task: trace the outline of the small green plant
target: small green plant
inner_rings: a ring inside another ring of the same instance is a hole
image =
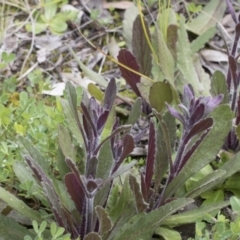
[[[15,60],[16,56],[16,55],[12,53],[2,52],[1,56],[0,57],[0,70],[3,70],[7,65]]]
[[[45,0],[44,2],[43,9],[43,14],[41,10],[36,11],[34,15],[35,17],[35,21],[34,23],[30,23],[26,25],[26,30],[29,31],[33,32],[36,34],[42,33],[48,29],[53,33],[56,34],[60,34],[67,30],[67,21],[71,20],[71,21],[75,20],[78,14],[78,11],[73,10],[63,11],[58,12],[59,7],[59,5],[66,1]]]
[[[232,217],[231,221],[222,214],[220,213],[219,212],[216,218],[210,217],[209,221],[211,225],[211,226],[210,230],[206,222],[201,221],[197,221],[196,224],[195,229],[196,227],[196,233],[195,238],[191,238],[188,240],[227,240],[229,239],[234,240],[238,240],[240,236],[240,200],[236,197],[234,196],[230,198],[230,203],[231,209],[229,209],[229,213]]]
[[[33,237],[27,235],[27,236],[24,237],[24,240],[43,240],[47,239],[56,240],[71,240],[70,235],[71,234],[64,234],[65,230],[64,228],[60,227],[57,226],[55,222],[52,222],[50,225],[50,237],[49,234],[49,229],[47,233],[47,222],[45,221],[43,221],[39,226],[38,223],[35,221],[32,222],[34,232],[37,234],[35,238],[31,238]]]

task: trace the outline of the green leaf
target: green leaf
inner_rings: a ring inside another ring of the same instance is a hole
[[[204,177],[200,180],[196,182],[196,184],[189,189],[189,191],[186,195],[186,197],[192,198],[196,198],[196,197],[201,195],[202,193],[211,189],[219,183],[226,172],[222,170],[217,170],[213,172]]]
[[[59,145],[61,148],[63,155],[64,153],[65,158],[68,157],[72,159],[74,161],[76,161],[76,152],[72,143],[71,137],[67,129],[65,128],[61,125],[59,125],[58,130],[58,139]]]
[[[28,32],[35,32],[33,33],[37,34],[41,33],[47,29],[48,25],[45,23],[39,23],[37,22],[33,24],[26,24],[26,27],[25,27]]]
[[[89,233],[85,236],[83,240],[102,240],[102,238],[98,233],[94,232],[91,232]]]
[[[112,227],[112,223],[107,211],[102,207],[100,206],[96,206],[95,209],[97,215],[99,220],[99,232],[102,237],[105,233],[106,233],[110,231]]]
[[[180,233],[178,231],[165,227],[159,227],[155,230],[154,234],[155,234],[162,237],[166,240],[182,240]]]
[[[115,235],[121,231],[122,231],[124,224],[132,217],[137,214],[136,209],[135,202],[132,190],[130,188],[128,175],[125,179],[121,192],[118,198],[118,200],[114,207],[110,210],[109,215],[112,221],[113,227],[111,231],[107,234],[106,239],[115,239]],[[128,239],[130,238],[125,238]]]
[[[110,170],[112,169],[113,163],[113,157],[111,149],[111,145],[110,140],[107,140],[103,145],[100,150],[99,153],[98,159],[98,163],[96,175],[96,178],[107,179],[110,175]]]
[[[24,164],[21,162],[15,161],[17,162],[14,162],[12,167],[14,172],[21,184],[23,184],[27,182],[27,181],[32,182],[31,191],[34,192],[34,196],[38,198],[40,200],[44,199],[45,200],[46,198],[41,192],[39,188],[39,184],[38,184],[36,179],[31,175],[33,174],[29,174],[29,168],[26,167],[26,164]]]
[[[72,111],[72,110],[68,101],[64,99],[61,99],[61,103],[66,120],[68,124],[68,126],[73,136],[77,141],[80,145],[80,147],[83,147],[83,139],[77,123],[75,119],[74,114]]]
[[[222,182],[223,182],[231,176],[238,172],[240,169],[240,163],[239,165],[240,159],[240,152],[239,152],[235,155],[222,166],[220,168],[221,170],[225,170],[226,171],[226,175],[225,173],[223,180],[222,178]]]
[[[230,204],[232,208],[232,210],[236,213],[240,213],[240,201],[237,197],[233,196],[230,198]]]
[[[144,201],[139,183],[138,183],[136,178],[130,174],[129,179],[130,186],[134,194],[135,198],[136,206],[138,211],[139,212],[137,213],[144,212],[149,204]]]
[[[137,120],[138,120],[140,116],[142,111],[141,106],[142,108],[142,100],[140,97],[136,99],[133,105],[127,121],[126,124],[135,124]]]
[[[12,53],[2,52],[2,56],[1,56],[3,61],[8,64],[9,63],[10,63],[15,60],[16,56],[16,55]]]
[[[227,179],[224,183],[223,185],[223,189],[231,192],[234,193],[235,196],[240,198],[240,173],[237,173]]]
[[[48,22],[52,20],[52,19],[56,14],[57,10],[57,6],[56,2],[55,2],[51,0],[45,0],[44,7],[44,13],[45,17],[47,22],[48,20]]]
[[[25,138],[21,136],[18,137],[18,138],[20,142],[21,142],[25,149],[32,158],[41,166],[45,173],[48,173],[50,169],[49,163],[48,163],[47,159],[42,156],[37,148],[32,145],[32,143]]]
[[[171,53],[167,46],[166,42],[164,40],[162,32],[160,31],[158,27],[156,27],[154,32],[153,34],[152,41],[153,47],[156,53],[156,55],[153,62],[160,68],[166,80],[167,79],[174,87],[174,80],[175,64]],[[156,58],[157,56],[157,60]]]
[[[185,27],[185,20],[183,16],[181,14],[180,19],[180,26],[178,32],[177,54],[177,65],[179,69],[182,74],[184,81],[183,85],[190,83],[193,87],[196,96],[199,96],[203,94],[209,95],[208,88],[205,84],[202,83],[202,79],[199,78],[193,62],[193,54],[191,51],[187,34]]]
[[[62,33],[67,30],[68,25],[67,24],[66,22],[61,19],[61,17],[59,17],[55,16],[57,17],[53,18],[49,24],[50,29],[52,33],[58,33],[56,34]]]
[[[156,109],[159,112],[163,112],[166,108],[166,103],[171,104],[171,103],[173,99],[172,95],[172,91],[171,87],[169,83],[161,82],[154,82],[150,89],[149,98],[150,103],[152,108]]]
[[[155,183],[154,186],[156,193],[158,190],[165,173],[167,172],[169,162],[171,158],[172,153],[171,149],[174,146],[173,139],[170,139],[170,131],[172,135],[171,137],[173,138],[175,134],[176,130],[176,125],[175,120],[168,111],[163,118],[161,114],[156,112],[153,108],[153,111],[154,115],[158,118],[157,135],[157,151],[154,170],[155,179]]]
[[[176,49],[176,45],[178,40],[178,36],[177,32],[178,30],[178,26],[176,25],[169,25],[167,31],[167,46],[171,53],[173,57],[173,59],[176,59],[177,57]]]
[[[156,210],[152,211],[148,213],[141,213],[136,215],[123,225],[121,229],[116,235],[113,240],[119,240],[126,239],[130,240],[143,239],[149,239],[152,235],[153,234],[155,229],[160,225],[165,218],[180,209],[189,204],[193,202],[193,200],[192,199],[188,199],[184,198],[186,199],[180,199],[174,200],[162,206]]]
[[[182,188],[187,180],[197,172],[212,161],[214,156],[216,156],[223,145],[226,137],[229,132],[232,125],[231,120],[232,122],[233,114],[229,106],[230,105],[221,105],[214,109],[210,116],[214,119],[214,124],[212,128],[208,134],[191,156],[188,161],[177,176],[176,176],[168,186],[165,193],[165,197],[168,198],[177,192],[177,190]],[[223,168],[221,169],[226,171],[226,174],[229,174],[227,170]],[[225,174],[224,178],[227,176]],[[239,166],[236,168],[239,169]]]
[[[204,47],[205,44],[208,43],[211,38],[215,35],[217,31],[216,32],[216,27],[214,27],[207,29],[207,30],[196,38],[196,39],[192,41],[190,45],[191,51],[192,53],[196,53],[197,52]]]
[[[25,236],[28,235],[32,237],[34,237],[34,233],[33,235],[27,228],[22,226],[12,219],[1,214],[0,215],[0,235],[1,239],[7,240],[20,239],[24,239]]]
[[[208,29],[215,26],[217,22],[221,22],[222,19],[225,11],[226,9],[226,1],[221,1],[211,0],[203,9],[201,13],[195,18],[190,22],[187,25],[188,30],[192,31],[193,32],[198,35],[200,35],[202,34]]]
[[[133,29],[133,25],[134,21],[139,13],[138,10],[138,9],[134,4],[133,6],[127,9],[124,14],[123,27],[123,36],[126,42],[126,44],[129,50],[132,51],[132,41]]]
[[[32,220],[37,220],[35,221],[41,222],[42,220],[40,213],[39,213],[28,206],[22,201],[6,190],[0,186],[0,198],[5,202],[13,209],[14,209],[20,213],[24,216]]]
[[[82,70],[87,77],[96,83],[105,88],[107,87],[108,83],[104,78],[105,77],[103,77],[83,64],[82,61],[80,61],[76,54],[74,52],[70,46],[69,49],[70,51],[74,57],[76,61],[79,65]]]
[[[103,93],[95,84],[91,83],[89,83],[88,86],[88,92],[99,101],[102,102],[104,98],[104,94]]]
[[[186,224],[193,223],[201,219],[206,215],[212,212],[223,208],[229,205],[229,201],[223,201],[225,202],[216,203],[198,207],[198,208],[181,213],[176,214],[171,216],[168,216],[164,221],[163,219],[162,225],[171,226],[178,226]]]
[[[227,103],[229,102],[229,98],[228,89],[225,77],[223,73],[221,71],[217,70],[218,71],[215,71],[212,77],[211,84],[211,89],[210,91],[213,97],[218,96],[216,95],[222,94],[224,95],[224,99],[223,99],[222,103]]]
[[[146,76],[150,76],[151,74],[152,60],[151,51],[148,40],[147,39],[148,37],[149,41],[150,41],[150,33],[147,21],[143,18],[143,23],[142,23],[140,15],[138,15],[135,20],[133,25],[132,44],[133,53],[140,68],[140,72]],[[146,32],[145,30],[144,32],[144,28],[142,24],[144,24]],[[146,35],[147,35],[147,38],[146,39]]]

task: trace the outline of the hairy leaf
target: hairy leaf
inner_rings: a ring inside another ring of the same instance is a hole
[[[25,227],[24,227],[16,222],[16,221],[8,217],[3,216],[5,215],[0,214],[0,233],[1,239],[5,240],[16,239],[25,239],[23,238],[27,235],[34,238],[34,234],[31,232]]]
[[[59,125],[58,132],[58,141],[61,148],[61,150],[65,157],[68,157],[74,160],[75,160],[76,156],[76,153],[74,147],[73,147],[71,138],[69,133],[68,130],[61,125]]]
[[[114,103],[114,101],[116,96],[117,88],[116,84],[115,79],[111,79],[105,91],[104,101],[103,103],[103,107],[110,111],[111,110]]]
[[[185,83],[189,83],[192,85],[195,92],[197,96],[198,96],[204,92],[204,88],[203,84],[199,81],[198,76],[193,63],[192,58],[192,54],[189,43],[187,33],[185,27],[185,20],[183,16],[180,16],[180,27],[178,31],[177,55],[177,65],[183,76],[185,81]]]
[[[42,156],[37,148],[32,145],[32,143],[25,138],[21,136],[18,137],[18,138],[23,145],[24,147],[32,158],[37,161],[38,164],[43,168],[46,173],[48,173],[50,168],[48,161]]]
[[[228,89],[224,74],[220,71],[215,71],[212,77],[211,84],[211,89],[210,91],[213,97],[214,97],[220,94],[223,94],[224,98],[222,102],[223,103],[228,103],[229,99]]]
[[[4,189],[4,188],[0,186],[0,199],[1,199],[8,204],[7,205],[14,209],[20,213],[24,216],[32,220],[37,220],[35,221],[41,222],[42,220],[41,214],[31,208],[22,201],[9,192]]]
[[[178,40],[178,36],[177,32],[178,30],[178,26],[176,25],[172,25],[172,24],[168,26],[167,31],[167,46],[171,53],[173,57],[173,59],[176,59],[177,57],[176,48],[176,44]]]
[[[150,40],[150,33],[149,29],[148,24],[144,18],[142,23],[140,15],[138,15],[135,20],[133,24],[132,46],[134,56],[135,56],[140,68],[140,72],[146,76],[150,76],[151,74],[151,62],[152,64],[151,50],[149,46],[149,44],[146,38],[145,34],[147,34],[148,39]],[[145,27],[146,32],[144,30],[143,23]]]
[[[112,227],[112,223],[107,211],[102,207],[100,206],[96,206],[95,209],[97,215],[99,220],[99,232],[102,237],[105,233],[106,233],[110,231]]]
[[[125,158],[129,156],[130,153],[134,150],[134,146],[135,146],[133,137],[130,134],[126,134],[123,139],[123,143],[121,156],[119,157],[118,161],[115,166],[112,172],[116,172],[114,171],[117,170],[120,165],[124,160]]]
[[[194,174],[212,161],[214,156],[218,153],[221,148],[226,137],[231,127],[232,113],[228,105],[221,105],[214,109],[210,116],[214,119],[214,124],[208,135],[206,136],[205,140],[201,142],[199,146],[193,153],[190,158],[180,172],[172,181],[168,186],[165,193],[165,197],[168,198],[184,185],[187,179],[188,179]]]
[[[195,198],[201,195],[202,193],[207,191],[211,189],[219,183],[226,172],[226,171],[221,170],[217,170],[207,175],[198,181],[191,187],[185,197],[194,198]],[[180,197],[182,196],[177,196]]]
[[[156,26],[155,31],[153,37],[153,46],[156,51],[157,59],[154,59],[155,63],[159,66],[164,75],[165,79],[167,79],[174,87],[174,78],[175,64],[172,56],[170,51],[167,46],[166,42],[164,40],[162,32]]]
[[[137,179],[134,176],[130,175],[129,177],[129,181],[132,192],[133,191],[135,199],[136,205],[138,212],[139,213],[144,212],[147,208],[148,204],[145,201],[141,192],[140,186],[138,182],[137,183]]]
[[[154,171],[154,164],[156,156],[156,138],[154,125],[153,121],[150,122],[149,133],[148,151],[148,153],[146,163],[146,169],[145,182],[147,190],[147,192],[149,188],[150,189],[152,183],[152,179]]]
[[[89,233],[85,236],[83,240],[102,240],[102,238],[99,234],[94,232],[91,232]]]
[[[64,99],[61,99],[61,102],[64,114],[66,118],[66,120],[68,124],[68,126],[73,136],[77,141],[80,145],[82,147],[83,147],[84,141],[83,136],[79,128],[78,122],[76,120],[73,113],[71,108],[69,102]]]
[[[133,105],[130,113],[126,124],[135,124],[138,119],[139,118],[142,111],[141,110],[142,100],[139,96],[135,101]]]
[[[171,202],[164,205],[156,210],[149,212],[148,214],[144,213],[139,213],[141,214],[136,215],[127,222],[116,235],[113,240],[129,239],[127,240],[145,239],[149,239],[152,235],[154,231],[161,223],[165,218],[175,212],[179,209],[193,202],[193,200],[192,199],[188,199],[184,198],[186,199],[179,199],[171,201]]]
[[[128,177],[126,177],[120,194],[118,200],[118,201],[114,207],[109,213],[109,215],[112,220],[112,222],[113,226],[111,232],[107,233],[106,239],[115,239],[115,235],[120,231],[121,231],[124,224],[132,217],[136,214],[135,200],[132,192],[129,185],[129,181]]]
[[[162,224],[167,226],[171,225],[172,226],[176,226],[197,222],[195,221],[216,210],[217,210],[221,209],[229,205],[229,201],[223,201],[225,202],[216,203],[198,207],[197,209],[190,210],[185,212],[176,214],[171,216],[168,216],[165,220],[164,219]]]
[[[85,193],[81,186],[81,185],[78,180],[74,173],[68,173],[65,177],[64,181],[67,188],[67,190],[75,204],[76,207],[81,217],[84,206],[85,200]]]

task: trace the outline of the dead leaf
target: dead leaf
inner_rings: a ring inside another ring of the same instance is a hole
[[[216,50],[207,49],[203,49],[205,50],[200,51],[201,56],[207,61],[210,62],[226,62],[228,61],[228,57],[227,54]]]
[[[108,2],[104,1],[103,4],[103,8],[106,9],[114,8],[115,9],[120,9],[124,10],[129,8],[133,6],[134,4],[133,2],[127,1],[122,1],[112,2]]]

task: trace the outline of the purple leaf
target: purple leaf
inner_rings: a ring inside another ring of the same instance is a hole
[[[87,109],[87,108],[83,102],[81,102],[81,107],[83,112],[83,116],[87,119],[86,120],[90,126],[93,132],[95,139],[97,136],[97,130],[95,125],[94,124],[94,119],[92,119],[89,113],[89,109]],[[92,106],[88,106],[90,107],[91,110],[92,108]],[[91,141],[93,139],[87,139]],[[84,130],[86,130],[85,128]]]
[[[211,118],[207,118],[203,120],[202,120],[194,125],[191,129],[187,135],[187,136],[184,140],[184,141],[186,145],[188,141],[194,136],[198,134],[203,131],[204,131],[213,126],[213,119]]]
[[[168,109],[171,115],[176,118],[184,125],[185,123],[183,116],[176,110],[168,104],[166,103]]]
[[[146,169],[145,182],[147,190],[147,192],[149,188],[150,190],[152,179],[152,178],[154,171],[154,165],[156,154],[156,138],[154,124],[152,120],[150,123],[149,136],[148,149],[148,153],[146,165]]]
[[[141,189],[143,197],[146,203],[148,200],[148,194],[147,191],[148,193],[147,189],[144,176],[142,172],[141,175]]]
[[[182,100],[183,105],[187,107],[188,109],[190,105],[192,99],[194,99],[194,92],[192,86],[189,84],[184,86],[183,101]]]
[[[67,173],[64,179],[67,190],[71,197],[81,217],[82,213],[83,207],[85,200],[85,196],[86,198],[84,191],[81,186],[75,174],[73,173]]]
[[[105,92],[104,103],[103,105],[105,109],[109,110],[110,111],[112,107],[115,100],[116,94],[117,89],[115,79],[111,79],[110,82],[109,82]]]
[[[85,182],[84,181],[80,175],[80,174],[76,165],[70,158],[66,158],[66,162],[69,167],[75,175],[75,176],[77,179],[80,185],[84,192],[87,197],[90,197],[86,188]]]
[[[128,157],[131,152],[133,151],[134,147],[135,143],[134,145],[134,140],[132,136],[130,134],[126,134],[123,139],[123,145],[121,155],[113,169],[112,173],[114,173],[118,168],[126,157]]]
[[[42,184],[44,191],[47,197],[49,202],[50,202],[51,207],[54,213],[55,218],[60,226],[66,228],[67,230],[68,226],[66,219],[66,215],[64,210],[60,203],[60,200],[57,195],[52,184],[50,183],[45,182],[40,183]]]
[[[123,77],[130,86],[137,96],[141,96],[141,95],[137,87],[137,84],[140,83],[140,76],[123,67],[119,65],[119,67]],[[118,56],[118,61],[122,64],[126,65],[128,68],[132,69],[137,72],[139,72],[139,67],[134,56],[133,56],[131,52],[125,49],[121,49]]]
[[[206,103],[205,108],[205,113],[204,115],[206,116],[221,103],[224,97],[224,96],[225,95],[221,94],[217,96],[213,98],[212,98]]]
[[[109,115],[109,110],[105,110],[100,116],[97,121],[97,128],[98,134],[100,134],[106,122]]]
[[[189,121],[189,125],[191,126],[199,121],[204,115],[205,109],[205,105],[203,104],[199,104],[194,110],[194,111],[191,115]]]
[[[237,72],[237,66],[236,61],[234,57],[230,55],[228,58],[229,60],[229,65],[230,69],[233,82],[234,87],[236,90],[237,86],[237,75],[236,70]]]
[[[98,146],[95,150],[94,153],[94,155],[98,155],[97,154],[99,150],[102,146],[107,140],[112,138],[119,133],[125,131],[129,130],[131,127],[131,125],[125,125],[121,126],[112,132],[110,136],[106,137]]]
[[[193,154],[200,144],[204,139],[206,137],[210,130],[210,128],[208,128],[206,132],[202,134],[200,138],[196,141],[190,150],[184,155],[179,164],[177,168],[177,169],[176,173],[178,174],[183,167],[187,162],[191,156]]]

